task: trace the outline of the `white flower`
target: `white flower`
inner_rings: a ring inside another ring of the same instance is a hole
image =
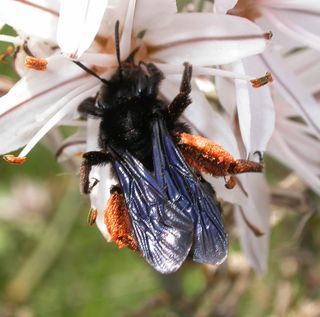
[[[64,124],[83,124],[78,121],[77,105],[88,96],[94,96],[101,84],[97,78],[90,76],[65,57],[76,58],[89,67],[94,67],[99,76],[109,78],[117,66],[114,50],[113,28],[116,20],[120,18],[121,30],[120,51],[123,60],[138,46],[137,58],[147,62],[154,62],[164,73],[166,78],[161,87],[161,94],[170,101],[177,94],[183,68],[182,64],[186,61],[194,65],[194,76],[211,76],[219,75],[235,79],[239,92],[238,99],[248,98],[248,83],[255,78],[244,74],[239,59],[259,53],[263,51],[270,36],[249,20],[239,17],[206,13],[176,13],[176,6],[173,0],[105,1],[78,1],[75,8],[73,1],[65,1],[53,8],[47,5],[49,1],[18,2],[7,0],[4,17],[0,12],[0,18],[19,30],[18,44],[34,41],[37,57],[42,57],[38,50],[45,41],[50,40],[52,50],[45,55],[48,63],[46,70],[41,72],[32,69],[21,73],[24,77],[0,101],[0,131],[3,141],[0,146],[0,153],[8,153],[27,144],[18,157],[22,159],[52,127]],[[195,86],[192,94],[193,104],[186,110],[185,117],[199,134],[203,134],[221,144],[236,157],[241,157],[236,138],[232,127],[233,123],[214,111],[204,96]],[[94,168],[89,177],[99,179],[90,196],[93,208],[97,208],[98,214],[96,223],[107,240],[108,236],[104,221],[104,214],[110,188],[114,181],[109,166]],[[87,127],[87,141],[77,135],[66,141],[59,154],[74,153],[97,149],[98,121],[88,118]],[[253,211],[252,200],[248,199],[243,189],[239,188],[233,193],[229,192],[223,196],[232,202],[238,194],[246,213],[257,218]],[[245,110],[239,116],[243,122],[243,137],[247,142],[248,154],[252,149],[250,139],[258,140],[254,130],[245,126],[251,124],[251,120]],[[234,68],[237,72],[213,68],[211,66],[234,63]],[[24,12],[18,24],[13,17],[17,8]],[[224,191],[223,181],[218,181],[217,189],[219,194]],[[251,184],[244,175],[241,179],[245,188]],[[38,21],[46,23],[42,30]],[[259,228],[259,218],[255,224]],[[39,19],[31,18],[37,14]]]
[[[236,111],[250,107],[252,120],[252,128],[259,133],[259,126],[263,136],[255,140],[250,138],[251,145],[255,147],[263,144],[267,152],[294,171],[316,192],[320,194],[320,164],[319,155],[315,154],[319,150],[320,124],[320,107],[314,95],[319,91],[318,79],[320,60],[320,55],[310,49],[292,53],[292,49],[306,45],[318,50],[319,38],[319,1],[253,0],[227,1],[217,0],[214,7],[214,11],[221,14],[228,13],[249,18],[274,33],[274,40],[268,48],[262,54],[243,59],[243,66],[244,70],[254,75],[255,71],[259,73],[268,70],[273,74],[274,82],[271,88],[273,100],[267,95],[263,96],[265,88],[256,91],[248,90],[249,96],[239,99],[240,87],[221,78],[216,79],[216,88],[221,103],[225,109],[229,120],[233,120],[236,116]],[[251,198],[251,205],[247,210],[238,195],[234,202],[235,206],[240,205],[251,224],[259,225],[261,230],[268,233],[269,199],[269,193],[264,181],[261,177],[255,175],[245,176],[247,182],[244,187]],[[268,234],[258,238],[251,232],[237,209],[235,213],[239,227],[241,243],[250,262],[256,269],[261,271],[266,268]],[[242,134],[245,129],[241,129],[241,118],[239,118],[240,130]],[[275,117],[272,106],[275,102]],[[298,122],[291,118],[299,118]],[[254,201],[256,197],[260,197],[258,201]],[[243,67],[239,63],[236,67]]]

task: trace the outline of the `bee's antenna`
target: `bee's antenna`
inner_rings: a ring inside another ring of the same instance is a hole
[[[120,52],[120,44],[119,27],[119,20],[117,20],[115,26],[115,42],[116,54],[119,66],[119,71],[121,75],[122,73],[121,63]]]
[[[85,66],[85,65],[78,61],[73,61],[76,65],[83,69],[84,71],[93,76],[97,78],[103,83],[107,85],[109,84],[109,81],[100,77],[100,76],[93,71],[89,68]]]

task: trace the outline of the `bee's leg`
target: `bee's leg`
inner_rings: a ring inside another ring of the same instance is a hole
[[[107,153],[99,151],[91,151],[83,154],[83,160],[80,169],[80,185],[81,189],[84,194],[89,194],[94,186],[98,183],[97,179],[93,184],[90,184],[89,176],[92,166],[98,165],[102,165],[107,163],[110,162],[110,158],[111,158],[109,153]]]
[[[104,217],[106,226],[111,237],[111,240],[115,242],[119,248],[129,247],[129,248],[134,250],[138,250],[137,243],[133,233],[131,223],[129,217],[128,211],[123,194],[121,190],[120,186],[113,186],[110,191],[111,195],[108,201],[106,211]]]
[[[190,94],[191,90],[192,66],[188,63],[184,63],[184,67],[185,67],[181,83],[180,88],[179,94],[175,97],[171,103],[168,108],[168,114],[169,120],[173,123],[176,121],[191,102]]]
[[[262,160],[262,155],[260,158],[260,162],[256,162],[247,160],[237,160],[228,152],[224,150],[221,146],[203,137],[193,135],[186,133],[178,133],[174,136],[177,138],[179,147],[188,163],[197,171],[207,173],[213,176],[221,176],[225,177],[241,173],[252,172],[262,172],[264,167]],[[236,185],[235,180],[231,177],[226,183],[226,187],[230,189]]]

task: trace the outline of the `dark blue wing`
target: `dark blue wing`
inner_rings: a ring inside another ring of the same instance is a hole
[[[162,121],[160,119],[155,122],[153,130],[153,148],[155,175],[157,182],[170,193],[171,184],[174,183],[173,188],[178,188],[179,194],[191,203],[185,211],[192,216],[194,226],[194,238],[192,250],[194,260],[201,263],[216,264],[222,263],[226,257],[228,248],[227,237],[220,214],[220,209],[213,190],[207,186],[208,184],[202,183],[192,171],[185,161],[181,153],[177,148]]]
[[[116,149],[112,149],[116,156],[114,163],[124,194],[131,219],[132,225],[141,253],[154,268],[163,273],[168,273],[177,271],[191,250],[194,261],[213,264],[221,263],[225,259],[227,252],[227,238],[224,230],[219,208],[212,191],[208,190],[193,173],[177,148],[163,123],[162,119],[156,119],[153,126],[153,146],[154,176],[145,167],[128,152],[120,152]]]
[[[141,252],[149,264],[162,273],[170,273],[176,271],[184,261],[190,251],[193,240],[193,225],[192,218],[188,214],[183,212],[183,204],[190,204],[176,191],[169,197],[145,167],[128,152],[120,153],[113,149],[114,153],[119,155],[114,163],[124,194],[131,219],[133,229]]]

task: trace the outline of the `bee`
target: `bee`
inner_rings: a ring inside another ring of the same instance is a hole
[[[159,86],[165,75],[152,63],[135,62],[135,51],[124,61],[120,61],[119,36],[119,24],[117,21],[115,36],[117,58],[119,66],[109,81],[103,79],[79,62],[75,62],[86,71],[102,80],[102,85],[96,96],[85,100],[78,106],[78,111],[85,116],[90,116],[100,120],[100,126],[98,143],[101,150],[84,153],[80,173],[82,191],[88,195],[92,188],[89,178],[91,168],[96,165],[111,164],[119,183],[112,187],[105,212],[105,222],[112,239],[119,247],[128,247],[139,252],[154,269],[162,273],[172,273],[178,269],[188,256],[198,263],[219,264],[225,260],[228,250],[228,241],[221,215],[221,208],[213,188],[202,176],[202,172],[217,176],[227,176],[245,172],[261,172],[263,168],[262,162],[235,159],[219,145],[203,137],[190,134],[190,130],[180,119],[182,113],[191,103],[190,94],[191,90],[192,66],[185,62],[180,89],[176,97],[168,104],[159,97]]]

